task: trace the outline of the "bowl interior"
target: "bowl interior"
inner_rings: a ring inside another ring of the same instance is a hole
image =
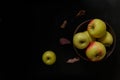
[[[105,59],[100,60],[102,61],[108,58],[113,52],[115,48],[116,42],[116,36],[111,26],[106,22],[105,21],[106,25],[107,29],[106,27],[107,31],[111,33],[113,37],[113,43],[110,47],[106,47],[107,54],[106,55],[104,58]],[[76,28],[73,35],[79,32],[82,32],[87,30],[87,26],[88,24],[92,19],[91,20],[87,20],[79,24]],[[83,59],[87,61],[91,61],[86,57],[85,52],[86,49],[77,49],[73,44],[73,47],[77,55]]]

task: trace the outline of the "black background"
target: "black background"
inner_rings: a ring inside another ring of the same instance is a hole
[[[75,79],[77,78],[82,79],[93,79],[102,80],[106,79],[113,80],[119,80],[120,78],[120,68],[119,70],[120,64],[120,33],[119,29],[120,25],[119,23],[120,19],[120,5],[119,7],[120,1],[118,0],[89,0],[69,1],[64,0],[66,1],[59,0],[61,1],[49,1],[33,2],[27,3],[26,12],[28,13],[27,16],[30,22],[27,22],[30,24],[32,32],[32,54],[29,55],[29,59],[27,60],[26,65],[27,79],[30,80],[48,79],[50,80],[53,79],[57,79],[62,78],[62,79],[66,78]],[[71,44],[63,46],[62,47],[59,43],[59,39],[62,37],[68,38],[71,42],[72,40],[73,31],[78,24],[79,23],[92,18],[100,18],[108,22],[112,27],[113,28],[116,35],[117,42],[116,47],[113,53],[107,60],[103,62],[93,63],[87,62],[81,59],[77,62],[72,64],[68,64],[66,63],[67,59],[72,58],[77,56],[74,51]],[[42,62],[41,57],[44,51],[46,51],[47,50],[52,50],[56,53],[57,57],[57,60],[55,64],[51,66],[46,65]],[[79,18],[75,19],[75,16],[80,9],[86,10],[86,14],[83,16]],[[60,26],[65,19],[68,21],[67,25],[65,29],[61,29]],[[33,14],[29,14],[29,12],[31,13]]]

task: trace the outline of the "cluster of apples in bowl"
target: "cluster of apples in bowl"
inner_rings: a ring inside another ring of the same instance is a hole
[[[75,30],[73,36],[73,45],[76,52],[80,57],[88,61],[96,62],[101,61],[110,56],[110,55],[113,51],[115,47],[115,43],[116,41],[114,32],[111,26],[101,19],[95,18],[96,19],[92,19],[84,22],[79,25],[78,26]]]

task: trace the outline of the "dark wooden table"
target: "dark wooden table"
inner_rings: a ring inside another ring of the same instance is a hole
[[[66,1],[60,1],[38,2],[33,2],[29,3],[29,7],[32,12],[32,15],[28,15],[31,17],[32,23],[31,22],[32,28],[32,53],[30,56],[30,61],[28,61],[27,66],[27,74],[28,80],[38,80],[42,78],[51,80],[52,79],[56,79],[63,78],[61,79],[67,78],[71,78],[76,79],[74,78],[85,79],[89,79],[102,80],[106,79],[113,80],[119,80],[120,78],[120,68],[119,70],[120,64],[120,28],[119,30],[120,22],[120,7],[119,5],[120,1],[118,0],[103,0],[97,1],[95,0],[91,1],[85,0],[81,0],[79,1],[74,2]],[[92,18],[100,18],[106,21],[111,25],[114,30],[116,35],[117,41],[116,47],[113,53],[106,61],[97,63],[93,63],[87,62],[81,59],[77,62],[72,64],[67,64],[66,61],[70,58],[76,57],[77,56],[74,51],[72,44],[66,45],[63,46],[59,44],[59,38],[64,37],[72,41],[72,38],[73,32],[75,28],[78,24],[78,22],[82,22],[85,20]],[[57,57],[57,60],[55,64],[51,66],[47,66],[42,62],[41,57],[44,51],[46,51],[47,50],[52,50],[56,53]],[[75,19],[75,16],[78,11],[82,9],[86,11],[85,15],[79,18]],[[65,29],[61,29],[60,27],[61,23],[66,19],[68,21],[67,25]]]

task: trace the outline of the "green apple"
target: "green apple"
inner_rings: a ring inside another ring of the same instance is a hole
[[[113,36],[111,34],[111,32],[110,34],[107,30],[106,35],[99,39],[97,40],[99,41],[104,44],[104,45],[108,47],[108,46],[112,45],[113,41]]]
[[[56,54],[52,51],[48,50],[50,51],[45,51],[42,56],[42,58],[43,62],[47,65],[51,65],[55,63],[56,61]]]
[[[101,43],[97,41],[93,41],[95,42],[91,42],[89,46],[87,47],[86,51],[86,55],[89,60],[94,62],[102,60],[105,56],[106,54],[106,50],[105,46]]]
[[[103,37],[106,33],[106,25],[104,21],[100,19],[96,19],[98,18],[91,20],[87,27],[88,33],[89,31],[89,34],[95,38],[99,38]]]
[[[88,32],[89,31],[84,31],[84,32],[87,36],[90,42],[95,41],[95,38],[92,37]]]
[[[81,49],[83,49],[87,47],[89,43],[89,41],[88,37],[85,33],[81,32],[77,32],[79,33],[74,34],[73,39],[73,44],[76,48]]]

